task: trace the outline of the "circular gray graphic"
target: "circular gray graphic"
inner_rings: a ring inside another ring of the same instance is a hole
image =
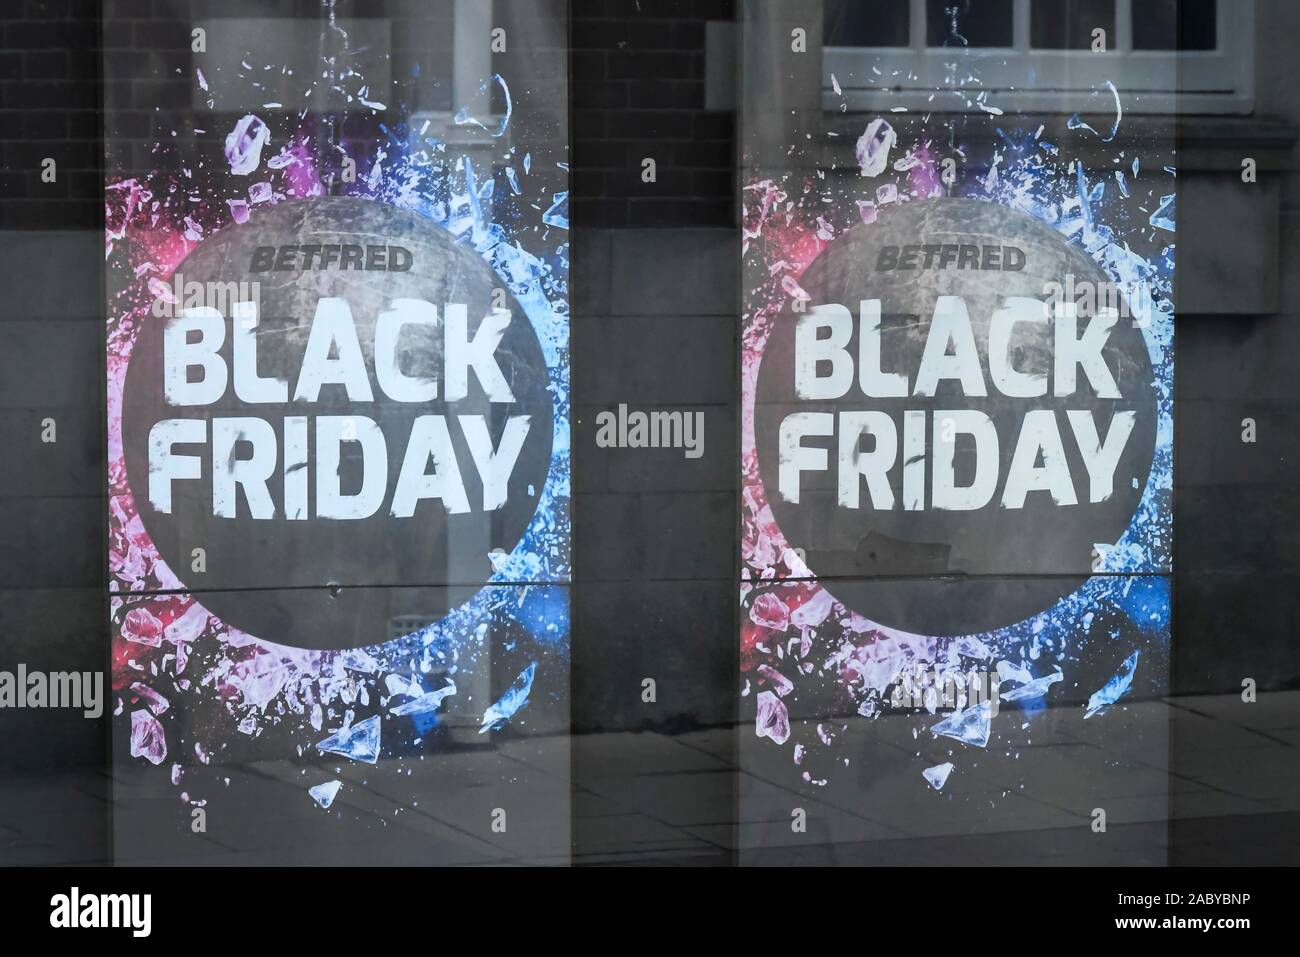
[[[411,622],[431,621],[473,594],[492,574],[489,552],[514,549],[534,514],[550,466],[553,415],[544,357],[528,317],[487,265],[446,231],[408,212],[357,198],[331,197],[280,203],[202,243],[176,270],[178,291],[204,289],[205,305],[219,307],[221,321],[202,328],[191,308],[178,318],[147,316],[135,341],[125,382],[122,429],[127,475],[142,522],[171,569],[220,619],[258,638],[306,648],[351,648],[387,640]],[[252,291],[256,283],[257,316],[232,304]]]
[[[1045,224],[999,205],[970,200],[942,199],[903,204],[835,239],[798,280],[810,298],[798,312],[791,301],[777,319],[760,362],[755,419],[757,453],[768,502],[789,545],[804,548],[808,565],[837,598],[868,618],[908,632],[943,636],[991,630],[1029,617],[1076,589],[1092,570],[1098,551],[1118,541],[1139,505],[1155,446],[1156,396],[1147,346],[1121,294],[1092,260]],[[932,601],[925,582],[937,576],[970,576],[958,600]]]

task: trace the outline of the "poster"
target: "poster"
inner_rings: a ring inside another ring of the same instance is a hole
[[[1075,110],[1046,110],[1040,91],[1061,80],[1036,79],[1027,55],[975,48],[965,38],[978,11],[955,6],[949,31],[911,61],[871,50],[801,58],[803,21],[788,6],[746,8],[745,167],[741,201],[743,258],[740,609],[741,764],[751,776],[741,795],[741,861],[764,864],[803,844],[823,847],[832,863],[904,863],[891,839],[920,837],[943,863],[1075,862],[1163,863],[1167,730],[1143,708],[1168,685],[1173,459],[1173,314],[1175,156],[1168,128],[1142,121],[1144,96],[1082,66]],[[770,100],[773,83],[795,89],[811,71],[822,102],[804,112]],[[1086,61],[1062,55],[1061,72]]]
[[[306,16],[280,16],[257,4],[191,5],[178,1],[159,18],[177,37],[173,55],[106,54],[106,206],[109,567],[113,642],[114,848],[117,862],[410,863],[564,862],[568,852],[569,448],[566,49],[563,3],[378,5],[327,0]]]

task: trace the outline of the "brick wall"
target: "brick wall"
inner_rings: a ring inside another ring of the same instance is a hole
[[[94,227],[102,212],[98,66],[99,25],[97,0],[6,0],[0,7],[0,212],[0,229],[61,229]],[[56,179],[53,183],[41,182],[42,161],[48,157],[56,161]]]
[[[571,0],[573,174],[571,212],[575,226],[606,227],[728,226],[734,223],[735,115],[705,110],[705,22],[734,19],[736,6],[733,0]],[[648,157],[656,160],[657,181],[649,184],[642,181],[642,160]]]
[[[724,226],[734,223],[735,114],[705,110],[705,23],[735,18],[735,0],[571,0],[572,215],[575,226],[610,227]],[[117,136],[146,143],[154,133],[155,108],[185,109],[191,96],[188,37],[192,6],[221,16],[230,4],[179,3],[174,0],[7,0],[0,7],[3,43],[0,59],[0,228],[49,229],[96,226],[101,215],[99,11],[106,12],[101,41],[110,49],[131,48],[182,70],[175,83],[160,81],[150,90],[120,90],[114,77],[104,77],[108,102],[140,108],[115,118]],[[263,15],[312,16],[320,9],[316,0],[272,0]],[[48,156],[59,162],[56,183],[40,182],[41,161]],[[649,156],[657,163],[656,183],[642,182],[642,161]],[[140,157],[114,156],[115,165],[130,169]]]
[[[734,113],[705,110],[705,22],[735,18],[735,0],[572,0],[572,211],[575,224],[599,227],[730,225],[734,219]],[[151,137],[153,106],[184,108],[189,103],[188,10],[173,0],[5,0],[0,15],[0,228],[71,228],[96,226],[101,214],[99,11],[106,10],[102,41],[110,49],[132,48],[183,68],[179,83],[160,82],[157,90],[107,90],[110,102],[139,104],[140,108],[116,134],[143,142]],[[314,0],[273,3],[268,13],[305,16],[319,8]],[[58,181],[42,184],[40,163],[47,156],[58,161]],[[649,156],[657,162],[657,182],[643,183],[641,162]],[[129,168],[132,157],[114,157]]]

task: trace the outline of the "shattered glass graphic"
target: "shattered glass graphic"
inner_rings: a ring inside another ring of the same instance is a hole
[[[1088,693],[1087,716],[1100,716],[1130,688],[1136,667],[1145,695],[1165,688],[1170,604],[1168,572],[1172,561],[1174,162],[1173,144],[1150,135],[1124,138],[1124,96],[1110,82],[1092,94],[1099,115],[1089,124],[1075,114],[1050,136],[1041,122],[996,107],[996,94],[980,89],[975,64],[955,54],[950,88],[935,91],[932,113],[897,108],[885,115],[864,114],[829,125],[831,165],[811,142],[788,146],[788,161],[765,170],[750,158],[741,194],[743,259],[747,279],[742,327],[742,418],[740,691],[743,715],[767,747],[782,747],[804,786],[821,789],[869,772],[850,768],[858,755],[871,751],[859,720],[879,718],[889,709],[891,690],[923,673],[962,683],[973,672],[989,675],[1002,709],[958,695],[954,712],[940,716],[932,696],[911,720],[911,739],[952,743],[951,761],[921,769],[916,784],[939,791],[955,769],[973,766],[990,751],[1014,761],[1034,740],[1035,724],[1049,701],[1068,700],[1083,713]],[[869,609],[850,609],[834,598],[834,582],[821,582],[778,528],[760,473],[754,432],[758,371],[772,325],[793,300],[811,301],[799,276],[839,234],[875,222],[882,207],[947,196],[1004,205],[1052,226],[1063,240],[1085,251],[1124,292],[1150,356],[1157,407],[1155,455],[1138,509],[1117,545],[1103,554],[1082,587],[1031,618],[991,632],[944,638],[907,633],[872,622]]]
[[[373,764],[391,756],[393,777],[408,775],[423,743],[437,739],[450,701],[483,732],[528,724],[528,696],[567,703],[569,542],[568,253],[567,192],[567,147],[522,142],[528,132],[512,128],[513,107],[506,79],[494,75],[483,82],[506,107],[484,121],[460,109],[449,126],[481,129],[472,151],[442,140],[428,119],[372,100],[361,68],[331,63],[327,81],[346,106],[334,113],[309,108],[320,77],[301,77],[303,109],[275,102],[238,118],[228,130],[208,129],[204,111],[189,112],[195,127],[152,144],[149,174],[126,176],[109,163],[105,192],[108,313],[109,584],[114,631],[112,676],[116,718],[134,760],[156,766],[165,763],[180,800],[202,808],[210,792],[230,785],[220,766],[266,755]],[[199,244],[224,230],[242,228],[256,207],[327,195],[354,195],[415,213],[442,227],[488,262],[525,311],[545,355],[554,415],[553,457],[534,517],[515,550],[490,554],[494,575],[475,597],[440,618],[386,643],[342,651],[315,651],[277,645],[274,635],[248,635],[208,613],[184,570],[166,567],[137,513],[123,458],[121,395],[134,340],[156,297],[173,302],[169,281],[178,264]],[[288,74],[286,66],[243,62],[236,75],[193,74],[193,88],[209,99],[222,88],[253,103],[265,74]],[[343,785],[333,774],[313,771],[303,776],[304,799],[328,811]],[[469,676],[490,669],[495,685],[517,673],[528,680],[486,698]]]

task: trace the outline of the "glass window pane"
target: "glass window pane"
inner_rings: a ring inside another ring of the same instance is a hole
[[[1115,0],[1068,0],[1048,3],[1038,0],[1031,4],[1031,46],[1035,48],[1054,49],[1090,49],[1093,31],[1099,28],[1106,31],[1107,49],[1114,49],[1115,27]]]
[[[910,17],[909,0],[876,0],[867,4],[857,0],[826,0],[824,7],[824,45],[829,46],[874,47],[908,47]]]
[[[981,48],[1012,46],[1014,35],[1014,0],[927,0],[927,44],[932,47],[951,46],[965,46]]]
[[[1146,0],[1133,6],[1133,45],[1135,49],[1152,50],[1213,50],[1217,48],[1217,31],[1216,0]]]

